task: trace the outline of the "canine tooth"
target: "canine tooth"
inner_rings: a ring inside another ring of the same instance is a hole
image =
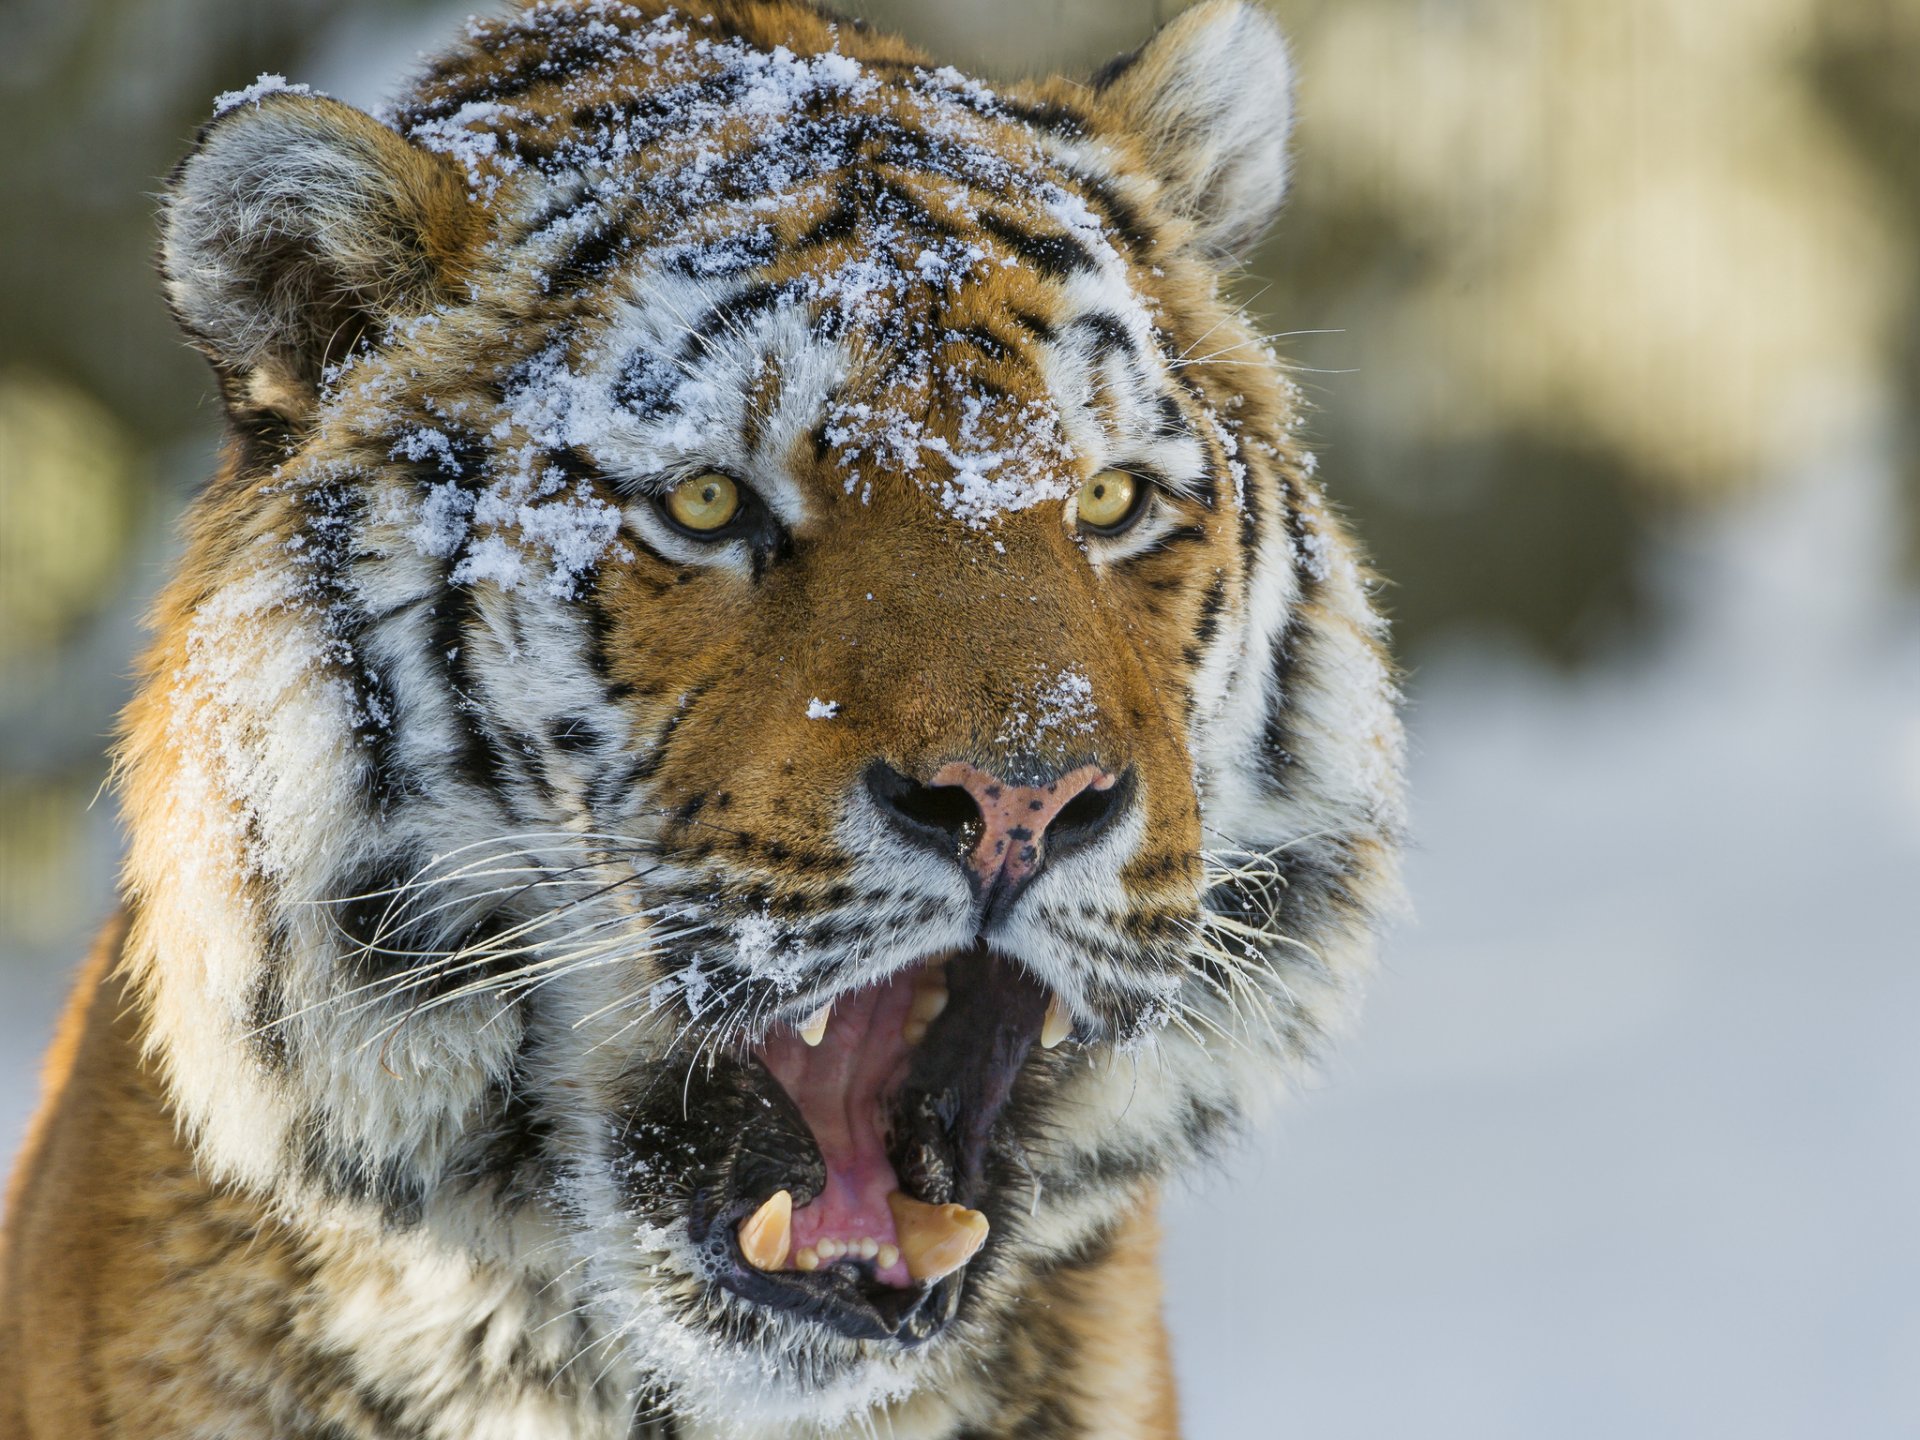
[[[1040,1043],[1044,1049],[1052,1049],[1068,1037],[1073,1027],[1073,1019],[1064,1002],[1057,993],[1051,997],[1040,1036]]]
[[[909,1010],[910,1017],[929,1023],[938,1017],[947,1006],[951,994],[945,985],[917,987],[913,995]]]
[[[791,1247],[792,1195],[784,1189],[777,1192],[740,1226],[738,1236],[742,1252],[750,1264],[763,1271],[777,1270],[785,1264]]]
[[[912,1046],[919,1044],[924,1038],[929,1028],[927,1022],[910,1017],[903,1023],[902,1037],[907,1045]]]
[[[881,1268],[890,1268],[900,1260],[900,1251],[894,1244],[880,1244],[877,1249],[876,1258]]]
[[[957,1204],[929,1205],[897,1191],[887,1196],[899,1236],[899,1249],[912,1279],[927,1282],[936,1281],[964,1266],[978,1251],[987,1237],[989,1225],[985,1215]]]
[[[831,1003],[823,1006],[799,1026],[798,1031],[804,1042],[810,1047],[817,1047],[822,1041],[826,1032],[832,1009]]]
[[[816,1270],[820,1262],[817,1252],[811,1246],[798,1251],[794,1257],[794,1263],[799,1270],[809,1272]]]

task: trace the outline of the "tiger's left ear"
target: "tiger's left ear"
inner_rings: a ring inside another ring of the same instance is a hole
[[[1240,259],[1261,239],[1279,209],[1287,188],[1289,141],[1293,119],[1291,59],[1280,29],[1257,4],[1244,0],[1204,0],[1164,27],[1140,50],[1108,65],[1093,81],[1117,127],[1133,135],[1163,187],[1170,207],[1194,225],[1193,242],[1216,259]]]

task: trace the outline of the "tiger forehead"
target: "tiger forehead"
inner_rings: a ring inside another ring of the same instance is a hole
[[[859,35],[797,5],[727,7],[725,20],[643,4],[540,5],[473,29],[472,49],[444,62],[398,119],[416,142],[457,160],[496,228],[480,268],[498,306],[541,324],[570,315],[568,342],[517,370],[509,405],[539,440],[584,454],[617,478],[639,481],[702,463],[768,479],[806,442],[837,457],[850,489],[870,486],[873,473],[914,475],[967,522],[1066,495],[1088,468],[1119,462],[1190,482],[1207,461],[1150,310],[1134,286],[1144,266],[1125,174],[1073,114],[1009,101],[954,70],[931,68],[896,42]]]
[[[825,174],[898,170],[943,177],[962,192],[996,186],[1003,194],[1044,163],[1043,146],[1018,109],[951,68],[930,69],[896,42],[864,39],[797,5],[728,6],[728,21],[660,6],[591,0],[585,4],[537,4],[503,20],[475,23],[470,47],[443,60],[396,119],[415,141],[464,165],[477,197],[491,200],[529,178],[572,180],[591,198],[623,199],[642,238],[710,240],[713,234],[687,236],[685,222],[716,203],[746,201],[768,227],[790,214],[793,188]],[[536,226],[565,221],[568,207],[543,208],[535,186],[524,220]]]

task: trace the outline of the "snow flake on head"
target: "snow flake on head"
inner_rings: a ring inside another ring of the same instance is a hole
[[[1043,676],[1016,701],[995,737],[996,743],[1034,750],[1059,749],[1072,739],[1091,735],[1096,728],[1099,712],[1090,678],[1081,668],[1074,666]]]
[[[998,394],[960,396],[954,439],[948,440],[903,406],[849,402],[836,406],[823,433],[849,471],[848,490],[854,487],[852,467],[863,459],[913,477],[938,500],[946,511],[973,529],[984,529],[998,518],[1052,500],[1065,500],[1072,491],[1072,453],[1065,439],[1058,410],[1049,399],[1026,401]]]
[[[283,74],[261,73],[251,85],[219,94],[215,100],[213,114],[216,119],[246,104],[258,107],[267,95],[278,93],[294,95],[310,95],[315,93],[305,84],[290,84]]]
[[[625,556],[618,542],[622,518],[618,509],[598,496],[587,481],[571,477],[536,445],[524,443],[491,460],[484,475],[469,474],[446,431],[428,424],[403,427],[391,443],[390,456],[421,467],[431,464],[445,478],[426,485],[403,524],[405,535],[422,555],[437,560],[457,560],[448,575],[452,584],[493,583],[508,591],[532,584],[558,600],[575,598],[582,580],[610,551]],[[502,426],[497,439],[512,435],[510,427]]]
[[[474,101],[465,103],[451,115],[418,123],[411,131],[412,138],[424,148],[451,157],[461,165],[467,176],[471,200],[492,199],[502,181],[521,167],[515,155],[501,148],[499,132],[487,126],[512,120],[514,111],[499,102]]]

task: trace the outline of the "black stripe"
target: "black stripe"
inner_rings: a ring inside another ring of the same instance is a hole
[[[1012,310],[1009,315],[1015,322],[1043,343],[1050,343],[1057,339],[1057,328],[1044,318],[1026,310]]]
[[[680,352],[682,360],[693,360],[703,355],[713,340],[725,333],[738,329],[745,320],[773,309],[784,297],[786,288],[767,282],[760,282],[748,286],[709,308],[689,327]]]
[[[949,328],[945,333],[946,343],[957,345],[971,345],[990,361],[1002,362],[1010,358],[1013,353],[1013,345],[983,325]]]
[[[490,794],[501,794],[510,767],[485,722],[478,696],[482,693],[471,665],[471,632],[480,625],[476,593],[471,586],[453,584],[449,567],[442,594],[431,609],[430,640],[445,677],[446,688],[460,741],[452,768],[463,780]]]
[[[983,211],[978,218],[982,228],[1000,240],[1004,245],[1050,278],[1062,278],[1096,269],[1096,263],[1092,255],[1076,238],[1063,234],[1040,234],[1029,231],[1013,220],[990,211]]]
[[[1101,66],[1091,78],[1090,84],[1096,92],[1107,88],[1136,65],[1144,51],[1144,46],[1116,56]]]
[[[1292,731],[1290,711],[1293,688],[1299,681],[1302,669],[1300,653],[1302,635],[1297,605],[1275,641],[1269,667],[1270,689],[1261,745],[1264,771],[1276,790],[1286,790],[1292,783],[1292,772],[1298,763],[1297,742]]]
[[[1072,328],[1087,330],[1093,337],[1092,356],[1098,362],[1117,352],[1123,351],[1138,365],[1139,357],[1130,331],[1119,317],[1099,312],[1078,316],[1072,323]]]
[[[579,716],[563,716],[550,721],[547,727],[548,740],[554,748],[568,754],[579,754],[597,752],[606,743],[605,738],[591,721]]]
[[[633,696],[634,686],[629,682],[616,679],[613,673],[610,645],[613,638],[612,620],[600,600],[597,585],[580,595],[577,601],[585,620],[585,657],[609,702],[618,702]],[[639,537],[628,536],[628,543],[633,543]]]
[[[1135,256],[1144,260],[1157,249],[1156,236],[1147,228],[1138,211],[1105,181],[1075,170],[1072,175],[1073,182],[1093,208],[1101,212],[1106,228],[1116,234]]]
[[[1226,605],[1227,583],[1225,575],[1216,575],[1203,598],[1194,638],[1196,644],[1203,648],[1211,644],[1219,632],[1221,615]]]
[[[629,252],[631,244],[623,215],[610,217],[591,227],[572,242],[564,253],[547,272],[549,286],[564,292],[576,290],[609,270]]]
[[[637,758],[632,772],[635,780],[644,781],[653,778],[662,765],[675,734],[711,686],[712,681],[702,681],[684,693],[650,743],[645,753]]]

